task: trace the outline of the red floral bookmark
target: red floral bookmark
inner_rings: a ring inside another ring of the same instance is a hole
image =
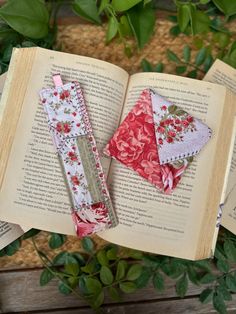
[[[72,212],[72,216],[75,224],[77,235],[81,237],[95,233],[114,226],[118,223],[111,201],[105,180],[104,174],[97,149],[95,140],[86,108],[84,99],[81,88],[78,82],[71,82],[63,85],[60,75],[53,76],[55,88],[43,89],[40,93],[41,100],[48,118],[49,129],[59,156],[62,162],[73,205]]]
[[[171,193],[180,180],[183,173],[191,161],[193,156],[197,154],[207,142],[211,136],[211,130],[203,123],[180,108],[174,105],[150,89],[146,89],[141,94],[137,102],[111,138],[104,151],[105,154],[114,158],[135,171],[154,185],[161,191],[167,194]]]

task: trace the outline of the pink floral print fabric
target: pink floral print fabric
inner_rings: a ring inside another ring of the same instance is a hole
[[[78,237],[81,237],[95,233],[111,227],[116,224],[116,218],[112,206],[104,175],[92,130],[86,108],[81,88],[78,82],[70,82],[70,83],[50,89],[45,89],[40,92],[41,101],[48,118],[48,124],[57,151],[62,163],[73,203],[72,216]],[[79,146],[79,138],[86,141],[84,144],[89,145],[93,162],[96,168],[93,173],[93,180],[98,184],[99,196],[94,197],[87,179],[91,177],[91,173],[86,173],[82,159],[83,148]]]
[[[183,173],[191,160],[190,158],[185,158],[176,162],[172,162],[160,163],[159,153],[160,147],[164,146],[164,143],[170,144],[182,141],[182,135],[186,129],[191,131],[195,130],[194,120],[191,116],[184,112],[184,118],[178,116],[179,122],[177,119],[165,114],[168,108],[168,104],[158,102],[158,109],[162,115],[158,115],[159,123],[155,123],[154,119],[157,109],[157,103],[152,103],[153,93],[150,89],[146,89],[141,94],[137,102],[133,108],[128,114],[106,146],[104,152],[105,154],[114,158],[135,171],[161,191],[167,194],[171,193],[180,180]],[[185,121],[187,121],[185,126]]]

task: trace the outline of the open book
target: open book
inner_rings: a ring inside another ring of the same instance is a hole
[[[8,223],[3,221],[0,221],[0,250],[22,235],[24,233],[23,229],[19,226],[15,224]],[[0,76],[0,98],[1,98],[4,85],[6,77],[6,74],[4,74]],[[0,106],[0,122],[1,124],[4,109],[3,106]]]
[[[233,154],[231,162],[228,166],[229,166],[230,171],[227,183],[225,187],[225,193],[223,201],[224,202],[222,220],[221,224],[233,233],[236,234],[236,138],[234,138],[234,145],[232,146]],[[236,70],[230,66],[219,60],[216,60],[204,78],[204,80],[220,84],[227,87],[234,93],[236,94]],[[235,118],[235,130],[236,128],[236,116]]]
[[[103,148],[127,113],[134,105],[141,91],[146,88],[151,88],[203,121],[213,130],[213,137],[200,154],[196,157],[172,195],[163,195],[154,187],[132,171],[115,161],[102,157],[102,163],[107,175],[108,184],[115,209],[119,219],[119,226],[98,235],[106,240],[129,247],[155,253],[191,259],[200,259],[208,257],[212,254],[216,232],[216,220],[226,173],[232,135],[236,100],[234,95],[224,87],[211,83],[166,74],[152,73],[142,73],[131,75],[119,67],[109,63],[90,58],[36,48],[14,49],[2,98],[3,103],[6,107],[0,131],[0,180],[1,184],[0,203],[0,219],[44,230],[68,234],[75,234],[71,214],[69,197],[62,173],[49,132],[45,114],[39,102],[39,91],[44,87],[52,86],[52,74],[61,73],[63,81],[79,80],[83,90],[99,151],[102,152]]]

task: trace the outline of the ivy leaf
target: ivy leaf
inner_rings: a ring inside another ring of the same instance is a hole
[[[230,16],[236,14],[236,2],[231,0],[223,0],[225,1],[219,0],[212,0],[216,7],[221,11],[227,16]]]
[[[142,1],[143,0],[112,0],[112,5],[116,12],[117,11],[122,12],[122,11],[126,11],[128,10]]]
[[[145,60],[147,59],[142,59],[141,64],[142,68],[144,72],[152,72],[153,70],[152,66],[149,61]]]
[[[55,277],[54,274],[47,269],[44,269],[41,274],[40,277],[40,286],[45,286],[47,284]]]
[[[38,0],[22,0],[20,1],[10,0],[0,8],[0,16],[8,25],[21,34],[27,37],[38,39],[44,37],[48,34],[49,14],[45,4]]]
[[[177,63],[180,63],[181,61],[175,53],[169,49],[167,49],[167,56],[169,60]]]
[[[234,275],[228,274],[227,275],[225,278],[225,281],[227,286],[231,291],[236,292],[236,277],[232,276]]]
[[[200,301],[204,304],[211,302],[213,298],[213,293],[214,293],[213,289],[208,288],[204,290],[203,290],[200,295],[199,297]]]
[[[104,292],[103,290],[101,291],[96,295],[94,297],[92,300],[92,305],[94,309],[97,309],[103,304],[105,295],[104,296]]]
[[[87,263],[89,264],[84,265],[86,266],[81,267],[81,270],[86,273],[91,274],[95,271],[96,267],[96,262],[93,258],[92,260]]]
[[[99,263],[103,266],[107,266],[109,263],[107,256],[107,254],[105,250],[100,250],[97,254],[97,259]]]
[[[179,4],[178,8],[177,17],[179,27],[182,33],[183,32],[184,32],[190,20],[191,12],[191,4]]]
[[[77,277],[69,277],[68,280],[69,286],[74,289],[78,286],[79,282],[79,278]]]
[[[195,64],[198,66],[202,65],[205,60],[205,59],[207,55],[207,51],[206,47],[202,47],[204,48],[201,48],[199,52],[197,54],[195,60]]]
[[[227,261],[219,260],[218,260],[216,264],[217,267],[221,272],[226,273],[228,272],[230,268],[228,263]]]
[[[121,260],[122,261],[119,261],[117,265],[117,269],[115,279],[118,281],[124,278],[126,270],[127,264],[125,261]]]
[[[217,287],[217,293],[221,295],[222,295],[223,299],[226,301],[230,301],[232,300],[232,296],[230,292],[229,293],[228,289],[221,285]]]
[[[148,5],[144,7],[142,5],[138,5],[138,6],[127,11],[127,17],[132,30],[137,42],[139,48],[143,48],[147,42],[148,42],[154,31],[155,21],[155,11]]]
[[[100,278],[103,284],[106,285],[111,285],[114,279],[114,277],[111,270],[106,266],[102,266],[100,272]]]
[[[92,240],[88,237],[84,237],[81,241],[82,246],[85,251],[89,253],[93,253],[94,248],[94,244]]]
[[[72,292],[70,288],[65,285],[65,283],[61,281],[60,282],[58,288],[61,293],[65,295],[68,295]]]
[[[118,23],[116,19],[116,18],[113,17],[113,16],[109,18],[108,26],[106,34],[106,43],[110,42],[116,35],[118,31]]]
[[[71,274],[71,275],[76,277],[77,276],[78,276],[80,269],[78,264],[76,263],[69,263],[71,264],[67,264],[66,263],[65,268],[66,273]]]
[[[190,46],[186,45],[185,45],[183,49],[183,55],[184,61],[188,63],[190,61],[191,55],[191,50]]]
[[[113,247],[107,251],[106,255],[109,261],[110,260],[116,260],[117,258],[117,247]]]
[[[221,314],[227,314],[227,312],[224,300],[222,296],[218,294],[214,294],[213,297],[213,305],[216,310]]]
[[[183,298],[186,294],[188,287],[188,282],[186,274],[184,274],[176,283],[176,292],[179,297]]]
[[[52,233],[50,238],[49,241],[49,247],[52,249],[56,249],[63,245],[64,244],[66,240],[66,236],[61,234],[53,233]]]
[[[123,282],[119,284],[119,288],[125,293],[131,293],[137,290],[137,287],[134,282],[130,282],[126,281],[128,282]]]
[[[53,261],[53,265],[57,266],[61,266],[65,264],[66,260],[66,258],[68,254],[67,252],[60,252],[59,254],[54,257]]]
[[[21,241],[18,239],[17,239],[14,241],[6,247],[4,248],[6,249],[4,249],[7,256],[11,256],[15,254],[19,249],[21,245]]]
[[[86,20],[88,20],[88,21],[99,25],[101,24],[101,20],[98,13],[98,9],[96,4],[96,0],[74,0],[72,7],[75,13]]]
[[[73,252],[72,255],[79,263],[80,266],[84,266],[86,263],[84,257],[78,252]]]
[[[208,273],[206,274],[198,280],[203,284],[207,284],[212,282],[215,281],[216,277],[216,276],[210,273]]]
[[[188,269],[187,271],[189,280],[196,285],[200,284],[199,283],[198,273],[197,273],[195,269],[191,264],[190,266],[189,264]]]
[[[142,288],[146,287],[152,275],[152,271],[147,267],[143,267],[143,269],[141,275],[134,281],[137,287],[138,288]]]
[[[192,31],[194,35],[197,34],[201,33],[205,33],[209,31],[210,25],[210,20],[209,16],[205,13],[201,11],[197,10],[193,12],[192,13]]]
[[[126,276],[127,280],[132,281],[136,280],[141,274],[142,272],[142,265],[138,264],[134,264],[136,265],[132,265],[129,269]]]
[[[153,279],[153,284],[154,288],[161,292],[164,291],[164,278],[161,274],[161,273],[158,272],[154,274]]]
[[[115,301],[120,302],[121,299],[119,293],[117,289],[111,286],[112,287],[108,287],[108,291],[109,295],[111,298],[112,299]]]

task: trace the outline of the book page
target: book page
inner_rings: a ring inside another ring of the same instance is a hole
[[[21,236],[24,232],[20,226],[15,224],[11,224],[7,222],[1,221],[0,222],[0,250],[2,249],[16,239]],[[6,77],[6,73],[0,75],[0,98],[1,100],[2,92],[3,90]],[[4,108],[1,104],[0,107],[0,125],[2,120],[4,109]]]
[[[229,172],[227,187],[225,195],[223,211],[222,220],[221,224],[235,234],[236,234],[236,137],[235,137],[233,149],[233,155],[231,160],[230,169],[230,174]],[[225,86],[229,89],[236,94],[236,70],[230,66],[219,60],[216,60],[204,78],[205,81],[213,82]]]
[[[109,176],[109,186],[120,223],[116,228],[102,232],[101,237],[109,241],[126,246],[155,253],[186,258],[195,259],[201,228],[206,210],[206,204],[209,191],[210,178],[213,170],[213,162],[216,151],[216,146],[224,103],[226,89],[210,83],[165,74],[141,73],[131,76],[125,105],[122,120],[134,105],[143,89],[152,88],[158,93],[206,123],[213,131],[213,137],[196,157],[185,173],[172,195],[166,195],[161,193],[147,181],[131,170],[116,161],[112,161]],[[212,228],[214,232],[217,213],[215,209]],[[210,255],[209,250],[205,255]]]
[[[82,87],[99,152],[111,136],[118,125],[126,91],[129,75],[122,69],[109,63],[90,58],[36,48],[29,49],[37,49],[27,89],[23,100],[23,104],[5,174],[0,197],[1,206],[0,211],[0,217],[8,221],[31,226],[38,229],[68,234],[75,234],[70,205],[69,196],[63,175],[48,128],[46,116],[41,104],[39,104],[39,91],[43,88],[53,86],[52,74],[60,73],[64,82],[78,80]],[[105,172],[107,172],[110,164],[110,160],[102,158],[102,164]],[[21,63],[22,49],[17,49],[15,53],[16,62]],[[17,73],[18,77],[13,77],[14,81],[20,78],[21,73]]]

